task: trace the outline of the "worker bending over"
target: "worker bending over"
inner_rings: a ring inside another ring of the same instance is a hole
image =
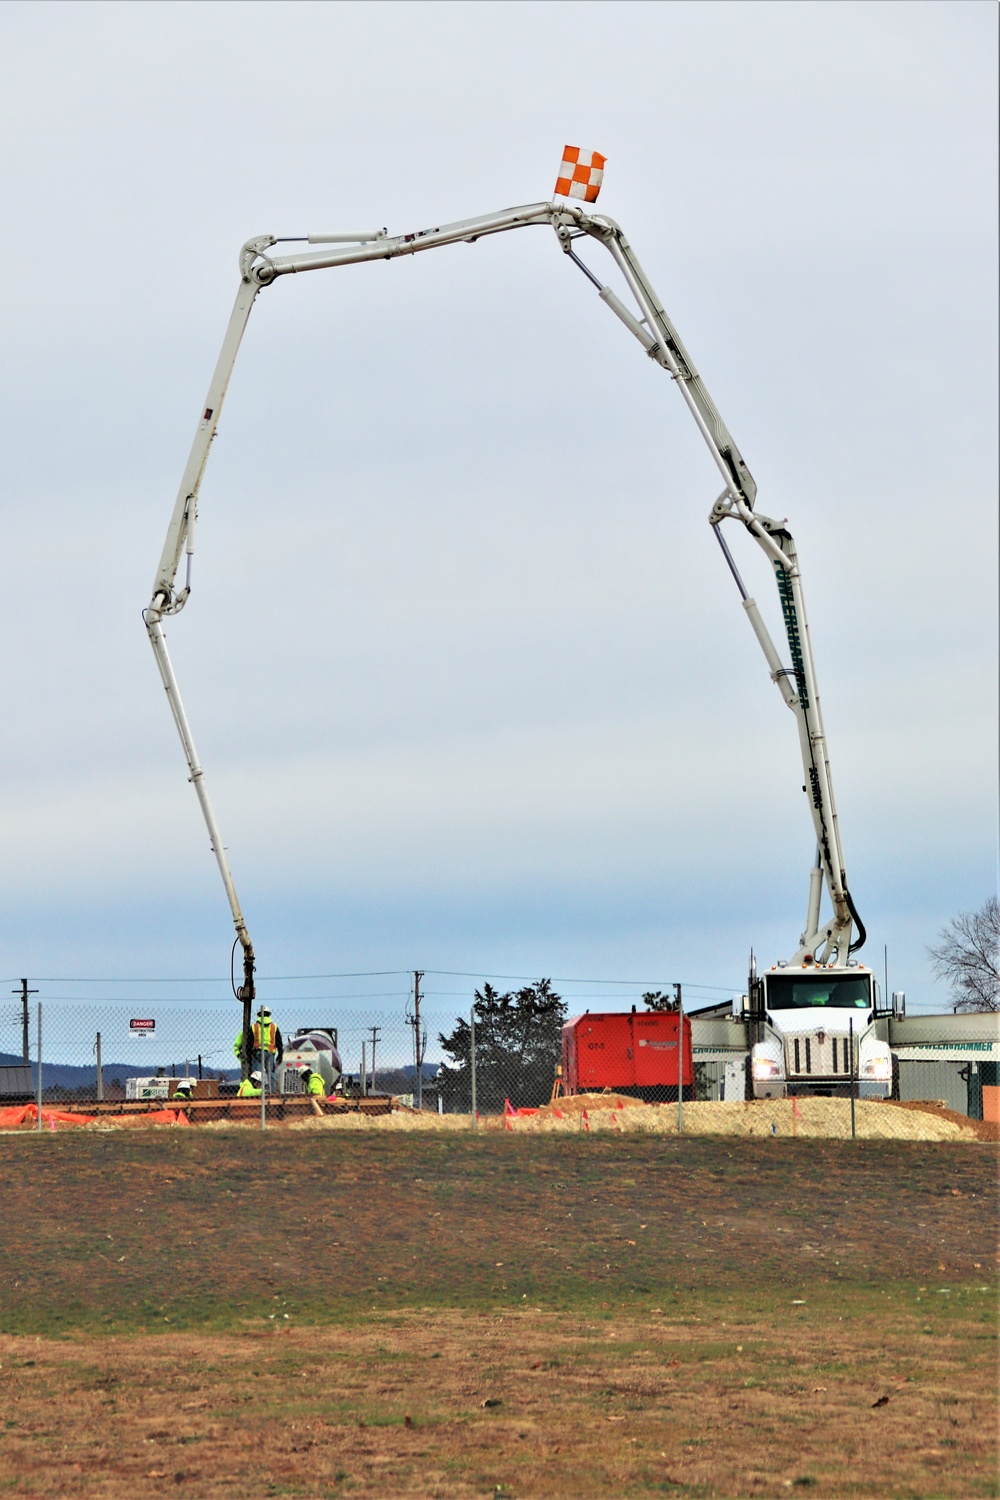
[[[253,1097],[260,1097],[262,1093],[262,1077],[261,1072],[256,1070],[240,1083],[236,1096],[242,1098]]]
[[[326,1097],[326,1087],[321,1074],[310,1069],[308,1065],[304,1065],[298,1070],[306,1094],[319,1097]]]

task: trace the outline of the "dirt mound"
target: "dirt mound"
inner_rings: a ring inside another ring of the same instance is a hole
[[[949,1120],[961,1126],[971,1128],[980,1140],[1000,1142],[1000,1122],[992,1121],[975,1120],[949,1109],[943,1101],[915,1100],[911,1101],[893,1101],[896,1108],[928,1113],[935,1117],[945,1120]]]
[[[694,1136],[711,1135],[843,1139],[852,1136],[849,1099],[804,1098],[729,1102],[686,1101],[683,1108],[683,1133]],[[526,1115],[481,1116],[477,1128],[487,1133],[575,1133],[626,1132],[669,1135],[678,1133],[677,1104],[648,1104],[624,1095],[604,1094],[566,1097]],[[863,1139],[998,1142],[1000,1129],[996,1123],[976,1121],[952,1111],[939,1101],[885,1101],[855,1101],[856,1134]],[[348,1113],[286,1121],[268,1120],[269,1130],[414,1133],[471,1133],[470,1115],[394,1110],[391,1114],[376,1116]],[[123,1124],[139,1126],[155,1123],[148,1115],[117,1119],[112,1127],[103,1121],[76,1126],[79,1133],[109,1132]],[[259,1122],[220,1120],[199,1125],[203,1131],[260,1131]]]
[[[683,1133],[693,1135],[783,1136],[840,1139],[851,1137],[851,1109],[849,1099],[805,1098],[742,1102],[684,1102]],[[492,1133],[636,1132],[648,1134],[677,1134],[677,1104],[648,1104],[619,1095],[583,1095],[557,1101],[528,1115],[481,1117],[478,1129]],[[858,1138],[936,1141],[970,1141],[992,1139],[979,1123],[931,1103],[896,1104],[886,1101],[858,1100],[854,1106]],[[373,1118],[356,1115],[307,1119],[284,1127],[295,1130],[419,1132],[423,1131],[470,1132],[470,1116],[401,1112]]]
[[[736,1102],[685,1102],[683,1110],[683,1132],[694,1135],[793,1136],[824,1138],[849,1138],[851,1134],[851,1105],[848,1099],[806,1098]],[[508,1127],[517,1132],[577,1130],[614,1130],[669,1134],[678,1133],[677,1104],[654,1105],[628,1100],[621,1109],[612,1105],[568,1111],[550,1106],[531,1117],[511,1119]],[[928,1110],[902,1109],[889,1102],[860,1100],[855,1103],[857,1137],[869,1139],[950,1140],[979,1140],[974,1121],[933,1107]]]
[[[559,1118],[565,1116],[578,1116],[587,1113],[604,1110],[620,1111],[625,1108],[646,1108],[644,1101],[618,1094],[603,1093],[599,1094],[582,1094],[559,1098],[551,1104],[539,1109],[536,1118]]]

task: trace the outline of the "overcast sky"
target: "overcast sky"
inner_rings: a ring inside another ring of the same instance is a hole
[[[765,514],[788,517],[800,549],[850,882],[870,937],[864,956],[918,1007],[946,1006],[924,952],[943,924],[996,889],[996,6],[985,3],[796,4],[124,3],[0,7],[4,281],[4,535],[0,974],[80,977],[226,976],[232,925],[140,618],[237,283],[237,251],[249,236],[385,226],[393,234],[549,197],[565,142],[607,154],[600,208],[621,222],[744,453]],[[283,279],[257,299],[202,490],[193,597],[168,636],[263,975],[420,968],[667,982],[740,990],[751,945],[767,964],[793,953],[802,926],[813,847],[793,720],[775,692],[706,519],[719,479],[679,396],[561,254],[550,231],[534,229],[407,259]],[[773,580],[748,540],[731,538],[779,636]]]

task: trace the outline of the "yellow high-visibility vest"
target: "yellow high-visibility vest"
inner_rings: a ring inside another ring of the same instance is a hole
[[[264,1049],[272,1053],[276,1051],[276,1027],[272,1020],[263,1024],[258,1021],[253,1025],[254,1048],[257,1052],[261,1050],[261,1036],[263,1030],[264,1038]]]

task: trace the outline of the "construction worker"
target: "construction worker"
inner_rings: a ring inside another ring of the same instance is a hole
[[[311,1096],[326,1097],[326,1087],[321,1074],[311,1069],[307,1065],[303,1065],[299,1070],[305,1093]]]
[[[266,1067],[269,1091],[274,1091],[275,1069],[281,1063],[283,1056],[283,1041],[280,1030],[272,1021],[269,1008],[262,1005],[252,1029],[251,1067]],[[234,1054],[242,1063],[243,1049],[243,1034],[241,1029],[234,1042]]]
[[[247,1098],[260,1097],[262,1093],[262,1077],[261,1072],[255,1070],[250,1073],[249,1077],[241,1082],[237,1092],[237,1098]]]
[[[193,1095],[194,1080],[186,1078],[179,1081],[175,1090],[174,1098],[178,1100],[190,1100]]]
[[[253,1028],[253,1035],[255,1060],[266,1070],[268,1089],[273,1092],[275,1085],[275,1068],[281,1063],[283,1056],[283,1042],[280,1031],[272,1020],[269,1008],[262,1006],[258,1012],[258,1016]]]

